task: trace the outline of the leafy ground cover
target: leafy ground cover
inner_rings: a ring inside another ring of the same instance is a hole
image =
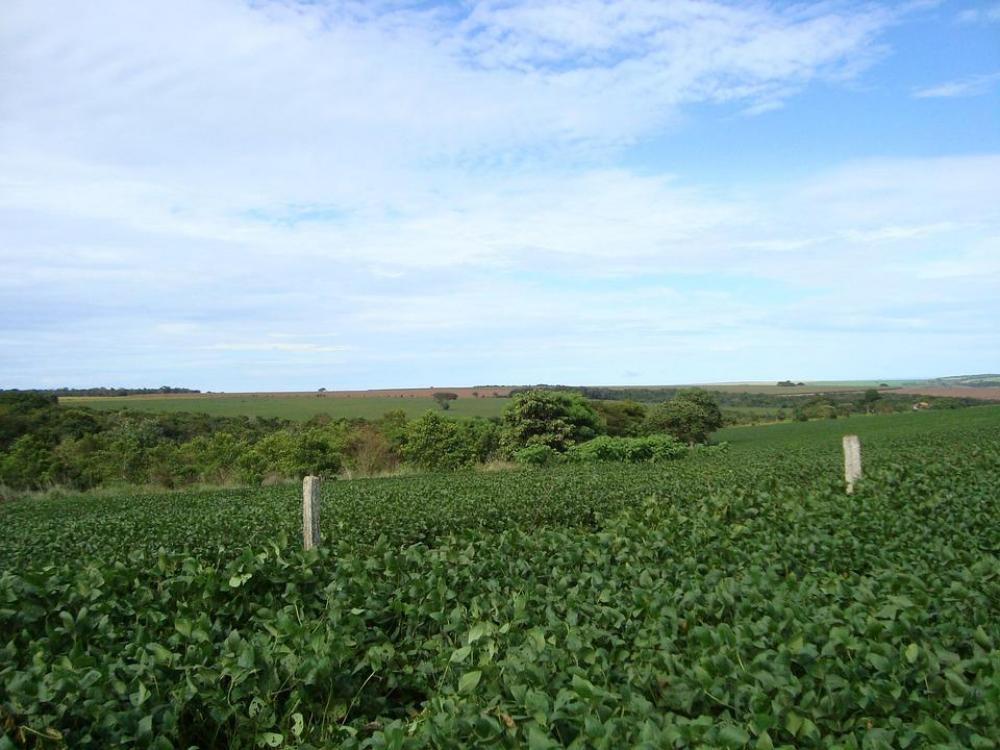
[[[323,547],[307,554],[299,550],[297,488],[57,500],[0,505],[0,747],[600,747],[996,747],[1000,736],[1000,408],[953,411],[724,430],[729,446],[650,466],[585,464],[516,472],[466,473],[327,483],[324,488]],[[863,437],[866,477],[851,497],[841,486],[839,437],[848,430]]]

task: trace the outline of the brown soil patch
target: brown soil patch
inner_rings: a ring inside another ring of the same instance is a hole
[[[513,387],[510,386],[499,386],[495,387],[448,387],[426,388],[390,389],[375,389],[359,391],[325,391],[323,395],[333,397],[350,397],[354,398],[375,397],[432,397],[436,393],[453,393],[462,398],[489,397],[499,396],[504,397],[508,396]],[[316,395],[314,392],[305,394],[286,394],[289,395]]]

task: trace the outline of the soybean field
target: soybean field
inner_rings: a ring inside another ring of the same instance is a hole
[[[624,748],[876,748],[997,747],[1000,728],[1000,407],[979,407],[949,412],[926,412],[723,430],[715,437],[725,444],[693,450],[683,459],[650,466],[595,465],[325,482],[321,520],[323,543],[317,551],[302,552],[299,488],[68,497],[0,505],[0,747],[282,748]],[[839,438],[846,432],[861,435],[866,474],[851,496],[844,492]]]

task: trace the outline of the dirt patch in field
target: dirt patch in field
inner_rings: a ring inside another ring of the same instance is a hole
[[[1000,400],[1000,387],[968,387],[956,386],[950,387],[916,386],[893,389],[894,393],[943,397],[966,398],[985,400]]]

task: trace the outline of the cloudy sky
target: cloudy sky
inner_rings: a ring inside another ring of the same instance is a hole
[[[181,385],[210,390],[272,390],[542,382],[627,384],[793,379],[887,378],[1000,371],[1000,2],[724,2],[717,0],[312,0],[5,0],[0,7],[0,387]]]

